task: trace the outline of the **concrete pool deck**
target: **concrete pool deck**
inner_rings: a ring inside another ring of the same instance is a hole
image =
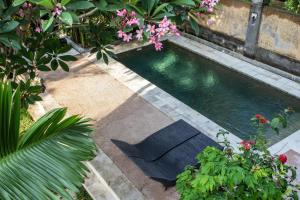
[[[184,119],[207,135],[216,140],[215,136],[221,127],[139,76],[118,62],[111,60],[109,67],[100,61],[95,61],[93,56],[81,55],[79,60],[70,64],[71,68],[70,72],[64,72],[60,70],[45,73],[40,75],[45,79],[47,90],[44,101],[39,104],[47,111],[55,107],[61,106],[69,108],[69,114],[80,114],[92,118],[96,129],[94,138],[100,150],[98,156],[92,161],[88,163],[94,173],[87,181],[86,185],[89,191],[98,199],[178,199],[175,188],[165,190],[162,185],[148,178],[124,155],[111,143],[109,139],[118,139],[133,143],[140,141],[154,132],[178,119]],[[294,94],[300,96],[300,88],[299,84],[273,74],[266,79],[266,75],[270,75],[268,71],[258,68],[253,71],[253,66],[223,53],[215,56],[216,58],[237,66],[249,75],[265,80],[276,87],[285,87]],[[271,147],[272,153],[283,153],[288,152],[290,163],[300,167],[299,162],[300,158],[299,153],[300,132],[298,131]],[[206,56],[216,53],[216,51],[200,44],[192,45],[188,39],[180,38],[173,41],[180,42],[197,52],[200,48]],[[142,44],[117,46],[119,52],[138,47]],[[230,135],[229,139],[236,144],[241,140],[234,135]],[[95,176],[101,179],[100,183],[96,184]]]
[[[133,143],[139,142],[151,134],[173,122],[173,120],[164,114],[137,95],[132,91],[94,64],[84,58],[80,58],[77,62],[71,63],[70,73],[59,70],[53,72],[40,74],[45,79],[45,83],[47,88],[47,95],[42,103],[46,110],[52,109],[49,105],[49,98],[56,103],[50,103],[62,107],[68,107],[69,114],[79,114],[92,119],[95,130],[93,137],[98,147],[112,160],[125,176],[116,177],[111,167],[104,166],[102,161],[96,158],[91,164],[102,173],[99,174],[107,179],[106,181],[116,178],[119,179],[110,181],[110,188],[123,187],[124,190],[115,195],[125,199],[176,199],[177,195],[174,188],[166,189],[160,184],[150,179],[113,144],[109,139],[118,139]],[[133,188],[127,185],[132,183],[136,189],[134,196]],[[107,68],[104,62],[102,68]],[[111,174],[110,178],[108,174]]]

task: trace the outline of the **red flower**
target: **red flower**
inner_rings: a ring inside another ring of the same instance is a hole
[[[283,164],[285,164],[287,161],[287,156],[285,154],[281,154],[280,156],[279,154],[279,161]]]
[[[269,122],[266,118],[262,118],[258,120],[260,120],[260,123],[265,124]]]
[[[264,118],[261,114],[257,114],[256,113],[255,118],[259,119]]]
[[[242,141],[240,144],[243,146],[244,150],[245,150],[247,151],[251,149],[251,143],[248,141]]]
[[[259,120],[260,123],[265,124],[270,122],[265,118],[265,117],[260,114],[256,114],[255,117],[255,118]]]

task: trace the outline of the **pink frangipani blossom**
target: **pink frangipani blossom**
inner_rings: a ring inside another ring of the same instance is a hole
[[[128,19],[127,24],[128,26],[137,25],[139,25],[139,20],[137,18],[133,18],[129,20]]]
[[[117,16],[122,17],[124,17],[127,13],[127,11],[128,10],[124,9],[120,11],[118,10],[116,10],[117,14]]]
[[[139,29],[141,30],[136,30],[137,36],[136,34],[136,38],[139,40],[142,40],[143,38],[143,29]]]
[[[128,42],[134,39],[141,40],[145,37],[148,37],[150,43],[153,44],[156,50],[159,51],[163,48],[163,44],[160,41],[161,38],[169,34],[175,35],[179,36],[180,35],[178,30],[175,24],[174,24],[165,16],[159,23],[139,24],[141,23],[137,17],[135,12],[129,12],[125,9],[124,9],[120,11],[116,10],[117,18],[115,22],[118,29],[117,33],[119,38],[123,40],[124,42]],[[133,30],[128,33],[129,32],[124,30]],[[133,31],[135,31],[135,33],[133,36]],[[144,32],[146,32],[145,36]]]
[[[124,33],[123,37],[123,41],[126,42],[130,42],[132,39],[132,33],[126,34]]]
[[[62,9],[58,6],[57,6],[53,9],[52,14],[55,16],[60,16],[62,12]]]
[[[38,25],[37,27],[36,25],[35,32],[40,33],[41,33],[41,29]]]
[[[154,33],[155,33],[155,25],[152,25],[148,24],[147,27],[146,32],[150,32],[151,34]]]

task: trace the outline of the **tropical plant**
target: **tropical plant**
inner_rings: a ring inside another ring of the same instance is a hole
[[[287,159],[286,155],[273,155],[268,151],[266,139],[263,135],[265,128],[270,127],[278,131],[279,126],[286,127],[286,114],[291,110],[287,110],[284,114],[280,114],[270,122],[264,117],[258,114],[252,120],[258,130],[258,137],[254,140],[242,141],[237,152],[226,138],[222,143],[225,146],[223,151],[212,147],[208,147],[196,157],[201,167],[187,167],[185,171],[178,176],[176,187],[182,200],[186,200],[233,199],[257,200],[270,199],[298,199],[297,191],[299,186],[295,184],[296,172],[295,167],[286,165]],[[225,136],[227,132],[222,130],[219,135]]]
[[[97,1],[87,0],[13,0],[0,0],[0,79],[8,80],[12,82],[13,89],[17,88],[21,81],[29,87],[35,87],[34,92],[20,88],[22,105],[27,106],[41,99],[38,95],[43,91],[41,82],[38,78],[39,71],[48,71],[55,70],[59,67],[66,71],[70,71],[67,61],[73,61],[77,58],[66,54],[70,48],[67,44],[60,42],[60,37],[66,33],[71,28],[75,26],[88,26],[87,30],[94,36],[90,43],[95,45],[91,49],[92,53],[97,52],[97,58],[102,59],[107,63],[108,57],[113,55],[111,51],[111,47],[106,43],[112,39],[112,31],[115,27],[114,23],[108,23],[116,17],[116,10],[126,9],[131,12],[135,11],[142,25],[144,20],[148,23],[156,23],[162,20],[165,16],[170,17],[177,23],[182,23],[189,20],[189,13],[192,15],[198,12],[211,11],[219,0],[170,0],[166,1],[150,0],[137,0],[133,1],[123,0],[101,0]],[[106,19],[106,23],[102,31],[98,31],[100,27],[98,22],[93,21],[104,16]],[[199,28],[194,19],[191,19],[192,26],[199,33]],[[114,34],[116,36],[117,29]]]
[[[91,159],[95,156],[96,148],[94,143],[90,135],[92,131],[89,121],[78,116],[72,116],[64,119],[66,112],[66,108],[55,109],[49,112],[39,119],[29,128],[24,132],[19,132],[20,122],[20,90],[19,86],[13,93],[11,84],[0,82],[0,199],[4,200],[9,199],[71,199],[74,194],[82,184],[85,176],[87,172],[87,168],[83,162]]]
[[[285,1],[285,8],[289,10],[290,11],[294,12],[295,13],[299,13],[300,11],[300,0],[289,0]]]

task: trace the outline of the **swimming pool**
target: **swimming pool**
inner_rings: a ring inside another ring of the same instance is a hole
[[[288,107],[293,107],[297,112],[290,117],[288,128],[282,130],[279,135],[271,131],[266,133],[271,144],[276,142],[300,129],[300,100],[283,92],[259,82],[203,57],[189,51],[170,42],[165,42],[163,52],[157,52],[150,46],[144,47],[140,50],[133,50],[118,54],[118,60],[132,70],[200,113],[218,124],[237,136],[243,139],[248,139],[255,134],[255,131],[250,123],[250,118],[254,115],[258,113],[262,114],[270,119],[279,112]]]

